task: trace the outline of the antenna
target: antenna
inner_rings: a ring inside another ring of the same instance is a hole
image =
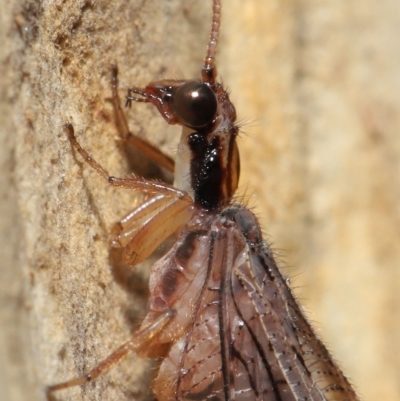
[[[202,69],[202,77],[204,82],[214,85],[215,83],[215,79],[217,74],[216,67],[214,63],[219,34],[221,18],[221,0],[213,0],[212,16],[211,29],[206,56],[204,61],[204,65]]]

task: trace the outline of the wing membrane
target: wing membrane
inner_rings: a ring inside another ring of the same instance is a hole
[[[186,400],[239,401],[343,401],[356,399],[350,385],[308,323],[278,268],[268,247],[262,240],[258,224],[253,214],[245,208],[239,206],[227,209],[224,213],[197,223],[197,231],[184,231],[176,245],[154,269],[163,272],[163,276],[152,286],[152,293],[157,295],[150,305],[162,302],[177,311],[177,315],[163,334],[164,342],[170,341],[172,347],[161,365],[154,387],[158,401]]]

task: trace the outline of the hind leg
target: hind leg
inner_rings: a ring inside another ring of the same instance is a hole
[[[175,315],[174,309],[164,311],[152,324],[134,333],[132,337],[101,362],[97,366],[87,373],[77,378],[50,386],[46,390],[46,396],[48,401],[52,401],[53,399],[52,394],[57,391],[77,386],[83,385],[92,381],[105,373],[120,362],[125,357],[132,352],[138,352],[142,350],[152,341],[158,336]]]

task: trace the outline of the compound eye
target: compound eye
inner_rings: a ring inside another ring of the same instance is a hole
[[[217,99],[215,94],[209,86],[203,83],[195,81],[191,81],[180,86],[174,94],[172,98],[172,108],[180,120],[183,124],[192,127],[202,127],[213,121],[217,111]]]

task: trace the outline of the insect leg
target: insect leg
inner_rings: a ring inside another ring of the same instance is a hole
[[[172,234],[184,226],[191,219],[193,212],[193,202],[188,195],[184,199],[167,197],[163,195],[158,195],[153,197],[134,210],[118,223],[114,227],[110,236],[110,242],[113,247],[123,247],[122,260],[127,264],[133,266],[145,260],[166,239]]]
[[[157,181],[146,180],[140,177],[133,176],[132,178],[119,178],[110,176],[107,170],[102,165],[92,158],[86,150],[80,145],[75,136],[74,129],[71,123],[66,123],[65,125],[70,143],[88,164],[99,173],[102,177],[108,181],[110,185],[115,186],[122,187],[154,195],[157,194],[163,194],[167,196],[174,197],[182,199],[188,197],[186,193],[177,189],[170,185]]]
[[[124,111],[122,110],[120,97],[118,91],[118,69],[116,65],[111,65],[112,75],[111,81],[112,97],[112,105],[113,103],[115,121],[118,132],[121,139],[126,141],[149,158],[152,161],[156,164],[161,166],[171,172],[174,172],[174,160],[146,141],[136,136],[130,131]],[[146,99],[141,99],[139,98],[134,101],[139,101],[146,102]]]
[[[105,373],[117,364],[131,352],[137,352],[141,350],[161,332],[174,316],[175,312],[172,308],[163,313],[148,326],[134,333],[132,337],[101,362],[93,369],[89,372],[77,378],[50,386],[46,390],[46,394],[48,401],[52,400],[51,394],[60,390],[85,384],[94,380]]]
[[[122,254],[122,260],[126,263],[133,266],[144,260],[163,242],[172,234],[177,231],[189,221],[193,213],[193,199],[185,192],[177,189],[170,185],[157,181],[149,181],[140,177],[122,178],[112,177],[97,161],[92,158],[76,139],[72,125],[68,123],[66,127],[71,144],[89,165],[93,168],[112,185],[142,192],[152,196],[131,212],[113,228],[110,239],[112,246],[125,248]]]

